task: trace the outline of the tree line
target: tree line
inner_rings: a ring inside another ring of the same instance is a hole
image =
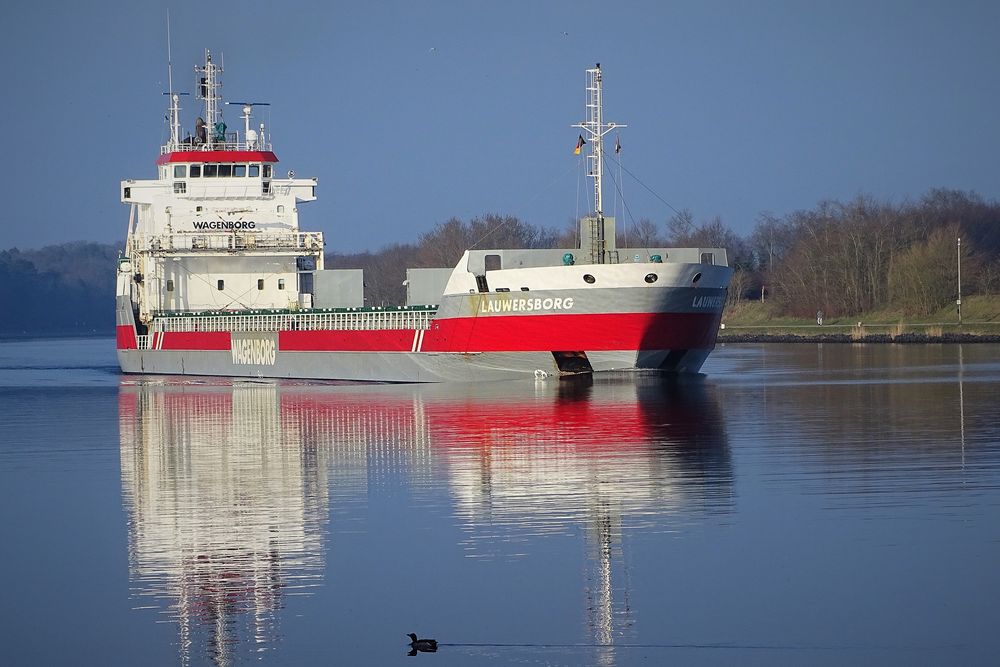
[[[114,301],[118,246],[86,242],[75,242],[29,250],[12,249],[0,251],[0,336],[107,334],[114,332]]]
[[[680,210],[659,224],[645,218],[628,225],[619,219],[618,247],[726,247],[734,274],[729,293],[729,305],[763,298],[771,301],[778,313],[794,316],[811,316],[821,309],[829,318],[890,308],[915,317],[933,312],[957,299],[958,241],[961,237],[963,294],[997,294],[1000,289],[1000,202],[988,201],[973,192],[935,188],[916,201],[893,203],[862,195],[846,202],[826,199],[811,209],[779,215],[760,213],[750,234],[742,237],[717,217],[699,222],[690,211]],[[363,268],[369,304],[402,304],[406,267],[452,267],[466,248],[531,248],[576,247],[578,225],[571,220],[563,230],[536,227],[511,216],[486,215],[464,222],[455,218],[439,224],[411,244],[393,244],[375,252],[327,254],[327,268]]]
[[[820,309],[830,316],[859,314],[875,310],[888,309],[915,316],[927,315],[957,300],[959,251],[963,273],[962,294],[996,294],[1000,284],[1000,203],[982,200],[976,193],[934,188],[916,201],[896,204],[861,195],[848,202],[822,201],[811,210],[797,211],[780,217],[763,213],[743,245],[736,245],[734,287],[739,299],[769,294],[787,315],[808,316]]]
[[[961,237],[963,295],[1000,293],[1000,202],[985,200],[974,192],[934,188],[916,201],[893,203],[861,195],[849,201],[822,201],[812,208],[781,215],[760,213],[751,232],[742,237],[717,218],[699,221],[685,209],[658,223],[645,218],[629,223],[619,220],[618,247],[724,247],[735,271],[729,294],[730,305],[766,298],[780,314],[811,317],[819,309],[831,317],[888,309],[915,316],[930,314],[957,299],[958,241]],[[111,333],[114,325],[114,286],[118,245],[78,242],[30,250],[0,250],[0,336],[48,333]],[[453,267],[467,248],[557,248],[578,246],[578,225],[572,220],[560,229],[535,226],[514,216],[489,214],[466,221],[454,218],[438,224],[411,243],[393,243],[378,250],[353,253],[328,252],[326,268],[360,268],[364,270],[367,305],[403,304],[406,267]],[[328,241],[336,245],[336,230]]]

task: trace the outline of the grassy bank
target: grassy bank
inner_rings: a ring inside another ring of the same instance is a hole
[[[722,320],[724,327],[720,332],[720,340],[753,337],[776,337],[797,336],[813,338],[817,336],[856,339],[905,339],[926,337],[941,339],[963,335],[1000,337],[1000,296],[973,296],[962,299],[962,325],[958,324],[957,311],[954,304],[928,316],[915,317],[887,310],[840,317],[825,317],[821,327],[814,318],[794,318],[780,315],[770,303],[746,302],[726,309]]]

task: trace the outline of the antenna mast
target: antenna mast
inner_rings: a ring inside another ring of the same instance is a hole
[[[169,150],[176,150],[179,144],[180,125],[179,116],[179,95],[174,92],[172,81],[172,66],[171,43],[170,25],[169,8],[167,10],[167,39],[168,61],[168,94],[170,98],[170,120],[171,134]]]
[[[604,152],[603,137],[614,129],[628,126],[623,124],[609,123],[603,123],[602,71],[598,62],[595,68],[586,70],[588,79],[587,88],[587,121],[572,126],[583,129],[587,134],[586,139],[591,143],[591,150],[588,156],[589,168],[589,176],[594,178],[594,191],[595,213],[599,218],[603,218],[603,198],[602,193],[603,161]]]
[[[206,48],[205,55],[206,60],[204,67],[195,67],[195,72],[202,75],[198,82],[198,92],[200,97],[204,99],[205,103],[206,145],[209,149],[216,140],[216,124],[221,121],[221,97],[217,91],[221,85],[218,75],[223,71],[222,67],[213,63],[210,51]]]
[[[604,161],[604,152],[603,137],[614,129],[628,126],[623,124],[603,123],[603,112],[602,73],[598,62],[594,68],[586,70],[587,76],[587,120],[572,126],[583,130],[587,133],[586,138],[591,147],[588,157],[589,171],[588,175],[594,179],[594,196],[598,246],[597,255],[599,263],[603,263],[604,259],[605,236],[602,185]]]

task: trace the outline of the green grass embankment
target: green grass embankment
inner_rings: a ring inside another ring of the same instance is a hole
[[[822,326],[817,325],[815,318],[795,318],[782,315],[770,303],[746,302],[726,309],[722,320],[723,328],[719,333],[719,340],[787,339],[792,336],[810,339],[868,340],[872,342],[891,342],[898,338],[900,342],[926,339],[931,340],[957,340],[969,336],[1000,338],[1000,296],[970,296],[962,299],[962,325],[958,324],[957,310],[954,304],[926,316],[913,316],[890,310],[882,310],[842,317],[824,317]]]

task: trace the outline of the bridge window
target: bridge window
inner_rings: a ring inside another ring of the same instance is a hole
[[[245,177],[247,172],[247,165],[238,164],[233,166],[233,177]]]
[[[280,290],[284,290],[285,288],[285,281],[283,278],[279,278],[278,281],[278,289]]]
[[[714,253],[709,252],[707,253],[701,253],[701,264],[714,264]]]
[[[186,176],[187,165],[174,165],[174,178],[185,178]]]
[[[272,175],[272,165],[268,164],[263,164],[263,178],[270,178]]]
[[[260,292],[264,289],[264,285],[265,283],[264,279],[258,279],[257,282],[257,288]]]
[[[254,178],[259,177],[260,173],[260,164],[250,164],[249,167],[249,176]]]
[[[218,174],[218,165],[214,164],[204,164],[204,177],[216,177]]]
[[[217,282],[217,288],[220,292],[224,290],[224,280],[220,279]]]
[[[501,259],[500,255],[492,254],[485,256],[485,271],[495,271],[501,269]]]
[[[232,176],[232,164],[220,164],[219,169],[218,175],[221,177],[228,177]]]
[[[190,172],[189,177],[196,178],[201,176],[201,165],[190,165]]]
[[[174,282],[171,278],[166,281],[166,291],[169,292],[173,292],[174,290]]]

